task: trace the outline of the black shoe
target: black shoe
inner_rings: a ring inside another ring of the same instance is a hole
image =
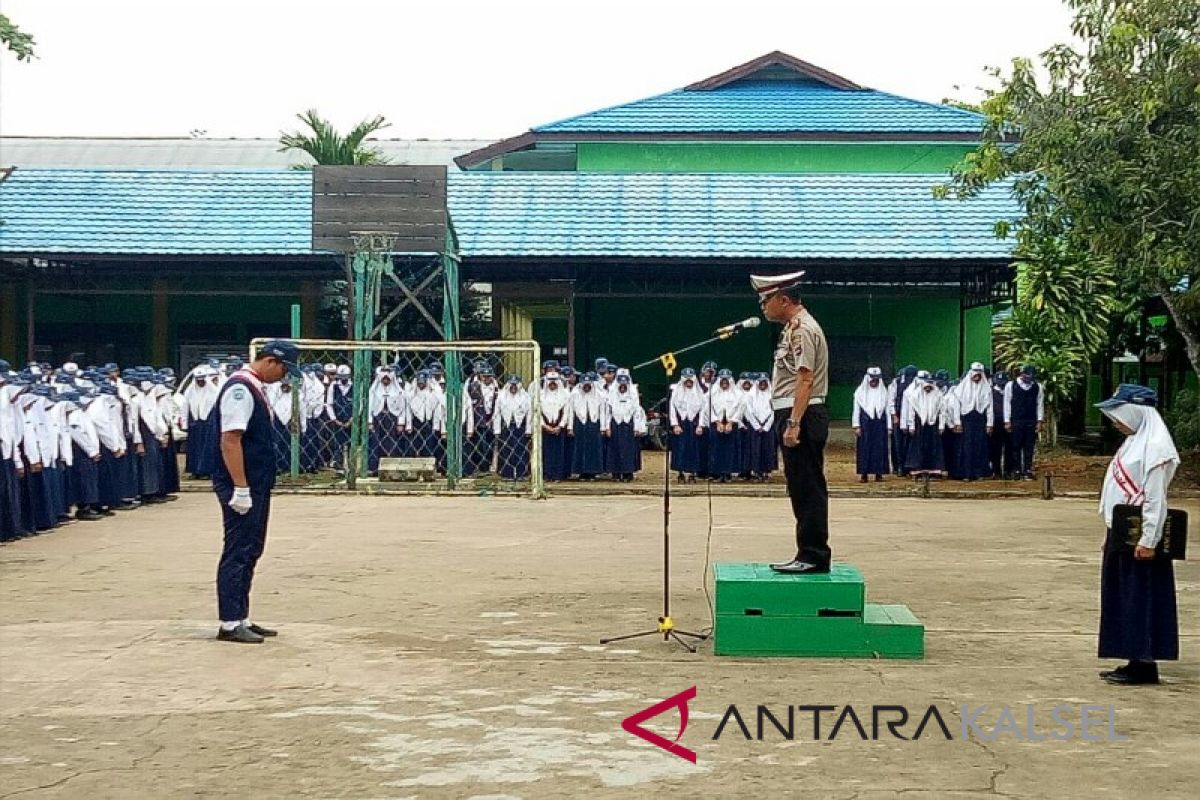
[[[221,641],[229,641],[239,643],[263,643],[264,637],[250,630],[245,624],[240,624],[235,628],[229,631],[223,628],[219,629],[218,633],[216,638]]]
[[[861,475],[859,481],[861,483],[868,483],[868,476],[866,475]]]
[[[1127,666],[1116,668],[1107,675],[1102,674],[1103,679],[1110,684],[1119,685],[1152,685],[1160,683],[1156,662],[1130,662]]]
[[[823,567],[809,562],[797,559],[785,564],[770,564],[771,568],[777,572],[788,574],[821,574],[830,572],[828,565]]]
[[[93,521],[102,519],[102,515],[93,510],[84,508],[81,508],[76,511],[75,519],[83,521]]]
[[[266,628],[252,622],[248,627],[250,631],[262,637],[273,637],[277,636],[277,631],[272,629]]]
[[[1127,674],[1129,668],[1128,665],[1122,665],[1111,670],[1099,671],[1099,677],[1106,680],[1111,676],[1117,675],[1122,676]]]
[[[1115,685],[1155,685],[1161,683],[1156,671],[1152,673],[1135,672],[1117,673],[1114,670],[1114,674],[1105,675],[1104,680],[1108,683]]]
[[[116,511],[123,511],[132,510],[138,507],[138,506],[126,501],[123,501],[112,507]]]
[[[115,516],[115,512],[108,508],[100,508],[95,510],[101,517],[108,517]]]
[[[876,475],[875,478],[875,482],[880,483],[884,481],[884,479],[883,475]]]
[[[142,504],[158,504],[166,502],[165,498],[160,496],[153,496],[147,495],[142,497]]]

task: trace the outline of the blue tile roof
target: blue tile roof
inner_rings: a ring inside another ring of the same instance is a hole
[[[867,259],[928,258],[1007,258],[1012,243],[994,238],[991,227],[997,219],[1014,217],[1018,210],[1006,186],[993,186],[971,201],[934,200],[930,188],[943,179],[935,175],[863,175],[492,173],[451,173],[449,181],[450,208],[464,256],[642,257]],[[0,184],[0,253],[236,255],[311,255],[311,175],[289,170],[227,172],[36,170],[17,169]]]
[[[28,170],[17,168],[0,185],[0,252],[127,254],[311,255],[311,172],[283,170],[237,172],[67,170]]]
[[[995,185],[972,200],[937,200],[931,194],[933,186],[946,178],[937,175],[681,174],[510,173],[466,172],[450,176],[450,208],[465,256],[806,258],[811,259],[1002,259],[1010,256],[1012,242],[995,238],[992,227],[997,219],[1015,217],[1019,210],[1007,186]]]
[[[711,90],[678,90],[533,128],[534,133],[658,133],[753,132],[876,133],[981,133],[984,117],[965,110],[910,99],[870,89],[853,90],[841,89],[811,80],[763,80],[745,79]]]

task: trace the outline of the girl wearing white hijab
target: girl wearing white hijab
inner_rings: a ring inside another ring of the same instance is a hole
[[[731,370],[723,369],[718,373],[717,383],[708,391],[710,420],[709,433],[709,475],[722,483],[728,483],[737,468],[737,444],[738,430],[742,424],[741,407],[741,392],[735,384]]]
[[[405,432],[409,424],[409,414],[408,399],[392,367],[379,367],[369,392],[369,443],[368,472],[378,472],[380,458],[399,456],[403,453]]]
[[[686,368],[681,373],[681,380],[672,388],[668,411],[671,428],[671,465],[678,473],[678,480],[694,482],[696,476],[705,466],[701,460],[706,450],[701,445],[709,423],[707,398],[694,369]]]
[[[924,377],[918,377],[906,392],[905,401],[904,427],[911,437],[907,457],[907,467],[910,474],[919,479],[922,475],[941,476],[945,473],[945,456],[940,426],[943,395],[927,372],[923,372]]]
[[[778,469],[778,442],[774,424],[774,413],[770,378],[767,373],[758,373],[751,378],[755,382],[751,391],[743,393],[742,406],[742,416],[745,432],[746,452],[743,468],[749,472],[752,480],[765,482],[771,473]]]
[[[989,477],[992,473],[991,465],[990,440],[994,425],[993,389],[986,376],[984,365],[975,361],[966,376],[952,391],[957,396],[962,432],[958,442],[957,463],[957,477],[970,481]]]
[[[856,437],[856,470],[862,483],[867,483],[869,474],[874,474],[876,482],[882,482],[884,474],[889,471],[888,457],[890,436],[892,428],[892,418],[889,412],[889,395],[887,386],[883,382],[881,368],[870,367],[854,394],[852,424]]]
[[[519,376],[511,375],[497,399],[492,424],[498,447],[498,472],[501,478],[509,480],[520,480],[530,476],[530,437],[532,429],[532,401]]]
[[[1126,437],[1105,475],[1099,510],[1109,531],[1103,549],[1098,657],[1127,659],[1126,666],[1099,673],[1106,682],[1123,685],[1158,684],[1157,660],[1178,660],[1178,623],[1173,566],[1169,557],[1156,556],[1167,515],[1167,492],[1180,460],[1172,438],[1157,410],[1157,393],[1145,387],[1124,383],[1112,398],[1096,405]],[[1142,536],[1133,548],[1113,527],[1114,510],[1117,505],[1141,506]]]
[[[188,434],[185,467],[186,471],[197,478],[207,478],[211,476],[214,465],[213,455],[216,451],[215,436],[209,419],[219,392],[215,379],[215,372],[206,365],[199,365],[193,372],[194,379],[183,393],[185,425]]]
[[[604,471],[604,440],[610,436],[611,409],[602,391],[598,388],[599,378],[594,372],[588,372],[581,381],[572,398],[573,417],[568,435],[573,438],[572,472],[585,481],[590,481]]]
[[[540,391],[542,449],[544,481],[563,481],[570,475],[571,467],[568,448],[568,432],[572,426],[573,412],[571,393],[558,372],[550,371],[542,380],[543,386]]]

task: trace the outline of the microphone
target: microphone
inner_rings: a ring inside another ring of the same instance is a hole
[[[761,323],[761,318],[754,316],[735,323],[718,328],[714,333],[719,336],[724,337],[730,336],[744,329],[758,327]]]

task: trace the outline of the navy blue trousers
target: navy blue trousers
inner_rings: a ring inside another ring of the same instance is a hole
[[[1037,437],[1037,422],[1013,422],[1013,429],[1009,437],[1010,445],[1010,452],[1009,469],[1016,474],[1032,474]]]
[[[222,621],[232,622],[249,618],[249,601],[252,582],[256,565],[264,550],[271,500],[270,493],[251,493],[252,507],[245,515],[236,513],[227,505],[232,496],[232,491],[219,491],[217,497],[221,508],[224,532],[224,545],[217,573],[217,588],[219,615]]]

